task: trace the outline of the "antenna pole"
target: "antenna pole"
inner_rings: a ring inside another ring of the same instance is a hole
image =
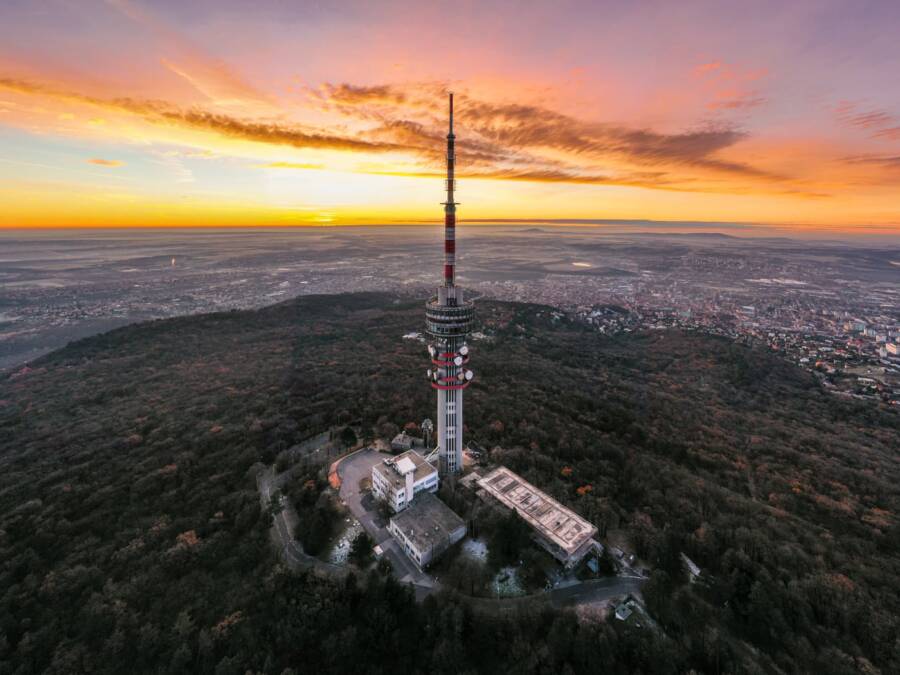
[[[447,165],[445,213],[444,262],[443,283],[437,288],[437,295],[426,304],[426,330],[433,341],[428,348],[433,368],[427,372],[431,387],[437,390],[436,452],[441,476],[446,477],[460,473],[463,468],[463,435],[465,428],[463,420],[463,393],[475,375],[464,366],[469,361],[469,349],[466,340],[475,319],[473,302],[464,300],[462,288],[455,286],[455,235],[456,217],[455,186],[455,137],[453,129],[453,94],[450,92],[446,159]]]
[[[447,153],[446,157],[447,169],[446,189],[447,193],[447,200],[444,204],[445,208],[445,235],[444,250],[445,254],[444,273],[444,287],[453,287],[455,282],[455,229],[456,221],[455,182],[455,136],[453,132],[453,93],[449,92],[449,128],[447,138]]]

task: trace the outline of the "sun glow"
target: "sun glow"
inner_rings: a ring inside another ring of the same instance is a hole
[[[896,199],[900,114],[872,96],[853,96],[839,90],[857,86],[853,69],[827,72],[800,52],[778,62],[752,49],[753,22],[743,27],[747,35],[722,43],[712,37],[730,23],[713,18],[705,32],[673,10],[667,21],[691,34],[703,56],[671,53],[672,45],[657,34],[647,52],[672,58],[629,61],[615,47],[624,38],[610,32],[595,55],[578,41],[605,31],[598,15],[592,11],[570,24],[565,41],[585,64],[573,70],[551,53],[537,62],[525,26],[546,24],[544,9],[519,11],[514,28],[489,45],[462,31],[461,60],[440,57],[442,40],[425,14],[408,7],[399,16],[371,17],[373,33],[385,36],[377,46],[354,38],[354,28],[335,19],[327,41],[312,33],[302,44],[286,38],[302,21],[288,12],[275,24],[267,13],[217,15],[221,34],[240,30],[241,44],[210,52],[211,33],[199,13],[189,31],[163,9],[134,2],[112,2],[82,10],[94,20],[49,50],[66,9],[51,17],[5,7],[0,56],[0,191],[4,201],[0,227],[125,226],[331,225],[429,221],[440,216],[443,121],[439,110],[451,77],[457,94],[458,172],[462,219],[638,219],[770,223],[800,230],[900,233],[900,204]],[[629,43],[649,38],[638,10],[621,18]],[[836,89],[814,100],[801,95],[789,84],[799,78]],[[312,53],[324,55],[299,76],[290,66]],[[256,55],[263,44],[270,49],[270,59]],[[470,15],[467,26],[487,19]],[[802,21],[784,30],[803,31]]]

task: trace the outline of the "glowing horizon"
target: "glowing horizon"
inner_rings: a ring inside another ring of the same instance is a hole
[[[129,0],[44,1],[0,8],[0,193],[3,228],[304,226],[427,223],[440,219],[445,90],[456,91],[461,222],[620,220],[747,222],[808,234],[900,234],[900,91],[892,85],[900,60],[894,36],[900,25],[900,6],[807,2],[726,7],[713,2],[628,4],[574,2],[508,7],[486,3],[421,6],[402,2],[286,7],[272,1],[250,9],[235,1],[182,3]]]

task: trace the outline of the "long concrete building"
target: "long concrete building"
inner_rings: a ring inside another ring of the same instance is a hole
[[[598,531],[596,527],[583,518],[505,467],[499,467],[478,480],[478,486],[505,507],[516,511],[534,531],[536,541],[566,567],[574,566],[590,549],[601,546],[594,539]]]

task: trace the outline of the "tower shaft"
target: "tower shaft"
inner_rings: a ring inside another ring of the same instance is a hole
[[[438,391],[437,410],[437,440],[440,474],[444,476],[459,473],[463,467],[463,394],[473,377],[472,372],[463,367],[468,361],[468,348],[466,340],[474,318],[474,305],[464,300],[462,289],[455,285],[456,223],[455,180],[455,136],[453,132],[453,93],[449,97],[449,129],[447,137],[447,177],[446,182],[447,200],[444,204],[445,222],[443,283],[438,289],[437,297],[433,297],[426,305],[426,331],[434,338],[429,350],[434,368],[428,371],[432,387]]]

